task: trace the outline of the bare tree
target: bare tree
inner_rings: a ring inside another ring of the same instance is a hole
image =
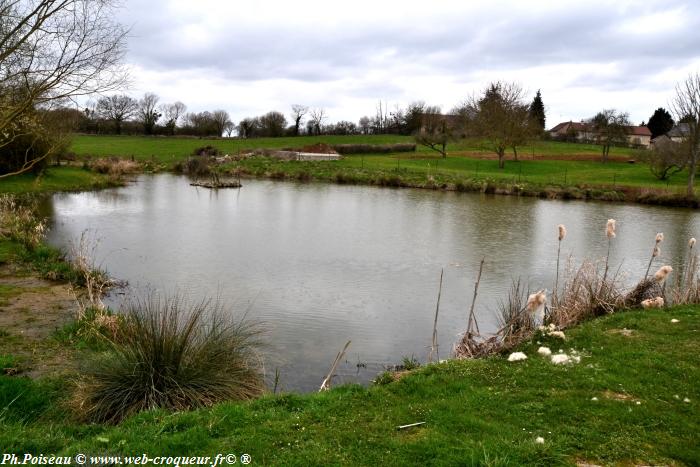
[[[233,125],[233,124],[227,111],[223,110],[215,110],[211,115],[213,123],[217,136],[221,136],[224,132],[229,124]]]
[[[588,121],[596,134],[595,136],[597,143],[602,145],[602,162],[607,162],[611,146],[618,144],[622,145],[627,143],[627,128],[631,125],[628,113],[619,112],[614,109],[605,109]]]
[[[358,126],[360,130],[361,134],[367,135],[370,134],[371,126],[371,119],[366,116],[362,116],[358,122]]]
[[[443,158],[447,157],[446,145],[452,137],[452,131],[451,127],[448,123],[446,116],[442,115],[440,107],[434,106],[427,106],[421,105],[422,111],[420,122],[420,127],[414,136],[416,143],[423,145],[441,154]]]
[[[309,110],[307,106],[295,104],[292,107],[292,112],[291,117],[294,122],[294,135],[298,136],[300,133],[300,126],[304,116],[306,115]]]
[[[287,124],[286,119],[281,112],[271,111],[258,118],[259,124],[259,130],[262,136],[275,137],[283,136]]]
[[[0,0],[0,148],[13,144],[17,138],[25,138],[42,124],[36,118],[36,107],[50,108],[52,104],[81,96],[115,90],[124,84],[127,75],[119,65],[124,53],[126,30],[114,22],[113,1],[106,0]],[[0,174],[1,178],[28,171],[52,154],[52,149],[48,148],[40,152],[32,151],[12,169]]]
[[[660,180],[666,180],[672,175],[684,169],[688,159],[687,142],[675,142],[665,136],[657,138],[651,150],[644,150],[640,152],[649,164],[650,170],[655,177]]]
[[[160,111],[164,117],[166,122],[165,126],[168,131],[169,135],[174,135],[177,125],[178,121],[185,113],[187,108],[185,104],[179,101],[171,104],[164,104],[160,106]]]
[[[678,121],[682,119],[687,123],[688,127],[684,142],[686,149],[686,156],[688,171],[687,196],[694,196],[694,184],[698,161],[700,154],[700,73],[697,72],[689,75],[684,82],[677,84],[675,91],[676,93],[671,104],[671,108]]]
[[[496,82],[490,84],[480,97],[472,96],[457,110],[460,117],[471,133],[486,140],[490,146],[498,156],[500,169],[505,167],[505,152],[507,148],[512,148],[517,155],[517,145],[522,144],[530,123],[528,116],[528,106],[524,101],[524,93],[521,87],[515,83],[508,83]]]
[[[322,126],[324,121],[327,117],[323,108],[315,108],[310,111],[310,127],[315,135],[320,135],[322,130]]]
[[[99,99],[96,106],[96,111],[101,118],[114,122],[116,134],[121,134],[122,123],[132,117],[138,109],[138,101],[127,95],[116,95],[106,96]]]
[[[231,120],[227,121],[224,128],[224,132],[229,139],[231,137],[233,132],[236,128],[236,126]]]
[[[139,102],[138,115],[139,119],[142,124],[144,129],[144,133],[148,135],[153,134],[154,127],[161,116],[161,114],[156,110],[159,99],[157,95],[153,93],[146,93],[143,98]]]

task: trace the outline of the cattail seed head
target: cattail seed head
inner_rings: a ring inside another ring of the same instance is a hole
[[[662,233],[657,233],[655,240],[657,244],[662,242],[664,238],[664,234]]]
[[[690,238],[689,242],[688,243],[690,249],[691,249],[695,246],[696,240],[695,238]]]
[[[566,228],[563,224],[559,224],[558,227],[558,237],[559,241],[562,241],[566,236],[567,232]]]
[[[642,307],[646,309],[651,308],[660,308],[664,306],[664,300],[662,297],[658,296],[657,297],[649,299],[643,300],[641,303]]]
[[[660,254],[660,248],[659,246],[655,246],[653,250],[652,257],[658,257]]]
[[[606,227],[606,234],[609,239],[615,238],[616,234],[615,231],[616,225],[616,221],[613,219],[608,219]]]
[[[546,295],[543,290],[542,291],[532,294],[528,297],[527,306],[528,311],[533,312],[539,307],[545,304],[546,300]]]
[[[659,283],[660,283],[664,282],[667,277],[673,270],[671,266],[665,265],[667,266],[662,266],[654,275],[655,280]]]

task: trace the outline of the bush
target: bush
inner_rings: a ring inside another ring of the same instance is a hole
[[[116,423],[128,416],[144,410],[159,408],[182,410],[211,405],[220,401],[249,399],[260,395],[265,388],[258,353],[260,345],[258,327],[245,321],[233,321],[220,303],[206,300],[194,305],[187,304],[181,297],[165,298],[151,296],[146,299],[137,299],[129,304],[124,314],[124,323],[114,337],[109,339],[109,350],[89,362],[78,384],[74,402],[87,419],[96,422]]]
[[[333,150],[337,151],[340,154],[346,155],[351,154],[368,154],[385,153],[408,152],[415,152],[416,148],[416,144],[412,143],[399,143],[395,144],[386,144],[382,145],[366,144],[340,144],[331,146]]]
[[[213,146],[209,145],[206,146],[197,148],[193,151],[193,155],[198,156],[217,156],[221,154],[221,151],[217,148]]]
[[[26,198],[21,200],[11,195],[0,195],[0,236],[6,235],[13,240],[20,243],[31,251],[37,248],[43,240],[46,228],[46,222],[37,215],[38,203],[35,198]]]

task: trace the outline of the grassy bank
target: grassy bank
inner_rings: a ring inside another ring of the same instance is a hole
[[[438,189],[570,199],[588,199],[635,202],[696,207],[699,201],[685,197],[686,174],[681,172],[664,181],[656,179],[644,162],[628,163],[637,156],[634,151],[624,148],[613,148],[611,161],[604,164],[599,161],[600,147],[593,145],[544,141],[538,141],[521,148],[519,161],[508,160],[504,169],[499,169],[491,151],[481,141],[465,140],[449,145],[450,156],[445,159],[421,145],[415,153],[352,155],[337,161],[312,162],[288,161],[258,157],[240,160],[223,167],[229,172],[269,178]],[[133,158],[151,167],[171,168],[191,155],[195,148],[210,144],[233,156],[250,149],[296,147],[322,142],[328,144],[381,144],[410,142],[410,137],[387,136],[335,136],[288,138],[266,138],[246,140],[230,139],[152,138],[128,136],[76,136],[73,149],[80,156]]]
[[[0,193],[24,194],[27,193],[40,193],[64,191],[80,191],[98,189],[113,185],[115,182],[105,175],[100,174],[76,167],[71,167],[63,166],[61,167],[48,167],[39,176],[29,173],[4,179],[0,179]]]
[[[429,366],[388,385],[365,388],[350,385],[323,394],[268,396],[250,403],[229,403],[189,413],[148,412],[129,419],[118,427],[73,423],[71,414],[61,406],[64,390],[61,383],[0,377],[0,444],[6,452],[170,455],[231,453],[250,453],[254,464],[285,465],[333,464],[442,465],[570,465],[578,462],[636,464],[673,463],[695,465],[700,461],[700,448],[695,439],[700,429],[700,389],[696,386],[700,377],[699,308],[681,307],[672,309],[624,312],[589,322],[569,331],[565,343],[553,337],[538,337],[543,346],[578,350],[583,357],[579,364],[558,366],[535,354],[539,342],[528,343],[521,348],[529,357],[525,362],[509,362],[502,355],[475,361],[453,361]],[[397,430],[397,425],[425,422],[421,427]],[[536,444],[536,437],[544,437],[544,444]]]

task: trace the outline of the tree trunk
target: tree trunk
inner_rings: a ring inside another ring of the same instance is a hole
[[[518,157],[517,148],[518,147],[514,146],[511,148],[513,149],[514,157],[514,161],[518,161]]]
[[[687,189],[687,197],[694,197],[694,184],[695,174],[697,166],[698,152],[697,147],[692,153],[690,162],[689,167],[688,184]]]
[[[442,154],[443,158],[445,158],[447,157],[446,150],[446,143],[442,143]]]
[[[503,149],[499,149],[497,152],[499,160],[499,169],[503,169],[505,165],[505,161],[504,156],[505,150]]]

